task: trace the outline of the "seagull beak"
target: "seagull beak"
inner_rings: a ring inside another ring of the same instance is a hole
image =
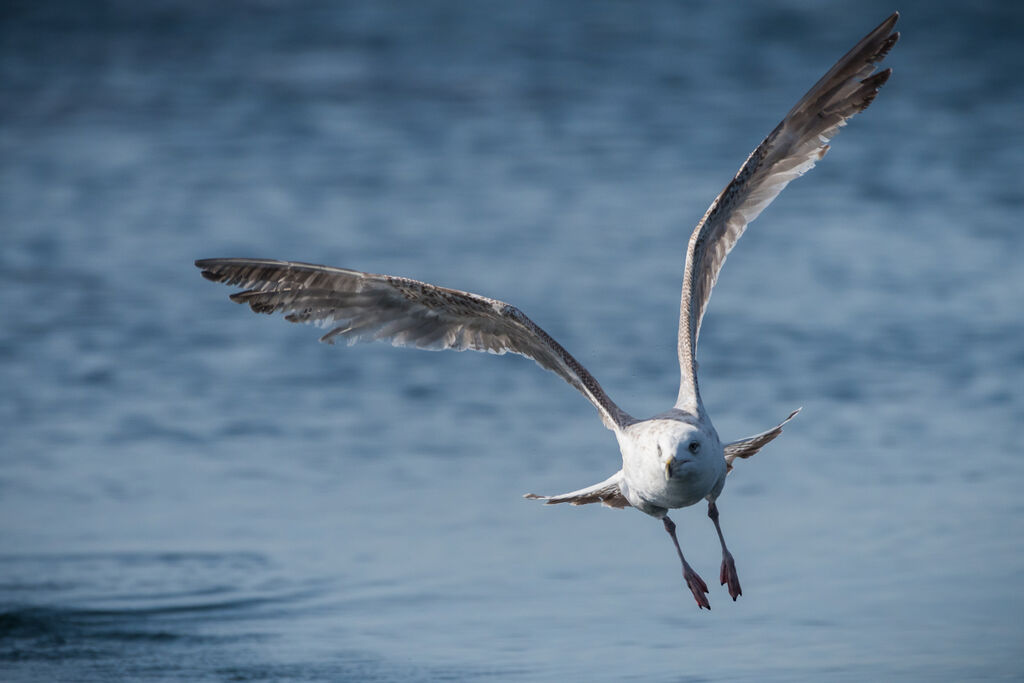
[[[666,461],[664,471],[666,480],[670,479],[671,477],[672,460],[670,459]]]

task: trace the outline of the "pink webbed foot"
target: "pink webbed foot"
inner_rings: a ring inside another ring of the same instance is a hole
[[[743,595],[734,561],[731,553],[725,551],[721,565],[720,578],[721,585],[728,585],[729,594],[735,602],[737,597]]]
[[[676,536],[676,526],[669,517],[665,516],[663,519],[664,528],[670,536],[673,542],[682,566],[683,576],[697,603],[699,608],[711,609],[710,604],[706,595],[708,591],[707,585],[685,560]]]
[[[710,610],[711,608],[707,595],[709,591],[707,585],[700,576],[686,564],[683,571],[684,580],[691,591],[698,605],[698,608],[705,608]]]

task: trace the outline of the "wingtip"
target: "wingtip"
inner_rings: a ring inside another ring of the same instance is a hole
[[[900,17],[900,13],[897,9],[884,20],[879,25],[876,29],[876,31],[891,30],[893,26],[897,23]]]
[[[862,80],[861,83],[867,86],[877,92],[888,80],[892,74],[893,68],[889,67]]]
[[[871,35],[883,34],[889,34],[878,48],[874,57],[871,61],[876,63],[882,61],[888,54],[892,48],[900,40],[900,32],[892,32],[901,14],[897,10],[884,21],[876,29]]]
[[[214,271],[214,268],[221,259],[205,258],[207,259],[198,259],[194,261],[194,265],[201,270],[201,275],[205,278],[212,281],[218,282],[221,280],[221,276]]]
[[[550,496],[539,495],[531,493],[523,494],[523,498],[533,500],[541,500],[546,505],[551,505],[555,503],[561,501],[553,501]]]
[[[888,36],[888,37],[878,50],[871,62],[875,63],[882,62],[899,40],[901,36],[900,32],[895,32]]]

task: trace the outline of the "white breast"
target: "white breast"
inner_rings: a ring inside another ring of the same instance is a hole
[[[686,420],[657,418],[636,423],[619,434],[619,443],[623,458],[624,493],[632,505],[645,512],[659,517],[664,515],[665,510],[690,506],[710,495],[715,498],[723,486],[727,469],[721,445],[713,429],[707,430],[694,418],[687,416]],[[671,468],[672,476],[666,477],[666,463],[673,457],[680,443],[687,442],[696,429],[704,436],[705,449],[699,454],[682,462],[676,461]]]

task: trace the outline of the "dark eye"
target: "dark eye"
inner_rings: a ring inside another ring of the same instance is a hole
[[[688,445],[688,449],[692,454],[696,454],[700,450],[700,446],[699,442],[695,441],[691,441]]]

